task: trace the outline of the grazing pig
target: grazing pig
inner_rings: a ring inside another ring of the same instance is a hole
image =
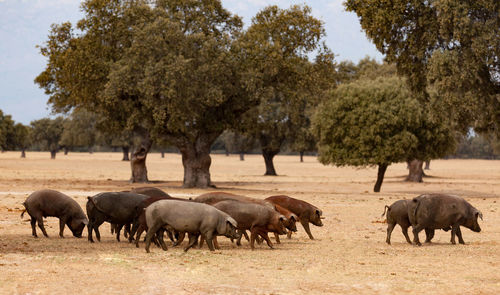
[[[283,195],[279,195],[275,196],[272,196],[265,199],[271,202],[276,205],[280,205],[298,216],[299,221],[302,225],[311,240],[315,238],[312,235],[309,227],[309,223],[318,226],[323,226],[321,219],[325,219],[322,216],[322,211],[316,207],[304,201],[293,198]]]
[[[66,224],[72,232],[74,236],[80,238],[85,225],[88,224],[88,220],[79,204],[72,198],[58,191],[47,189],[36,191],[29,195],[25,202],[23,204],[25,208],[21,215],[21,219],[26,211],[31,217],[32,236],[37,238],[36,227],[36,222],[46,237],[48,237],[43,222],[43,218],[48,216],[59,217],[59,236],[63,239],[63,231]]]
[[[411,200],[398,200],[388,207],[387,204],[384,208],[384,212],[381,217],[385,215],[387,209],[387,223],[388,225],[387,230],[387,234],[386,243],[390,245],[391,244],[390,240],[392,232],[397,223],[401,228],[407,242],[411,244],[411,241],[408,235],[408,229],[411,224],[408,215],[408,203]],[[431,240],[434,235],[434,229],[425,229],[426,235],[426,243],[430,243]]]
[[[95,231],[97,240],[100,241],[100,237],[99,226],[104,222],[108,222],[119,225],[119,228],[126,224],[135,224],[137,221],[137,214],[136,207],[144,200],[148,198],[148,196],[138,194],[129,192],[104,192],[88,198],[86,206],[87,214],[89,219],[88,228],[88,240],[93,243],[92,231]],[[119,235],[117,235],[117,239],[119,242]]]
[[[232,200],[226,200],[214,204],[214,207],[228,214],[235,219],[238,224],[237,229],[241,231],[250,230],[250,244],[253,251],[254,247],[254,243],[257,236],[260,235],[267,243],[270,248],[274,248],[268,236],[268,232],[272,232],[285,235],[286,231],[284,224],[286,217],[271,208],[259,204],[249,203]]]
[[[146,237],[146,244],[145,248],[148,254],[151,240],[156,233],[159,233],[159,239],[163,250],[167,250],[162,234],[159,230],[164,227],[170,230],[174,230],[180,232],[187,232],[189,235],[189,244],[183,251],[187,251],[195,244],[200,234],[206,238],[209,247],[211,251],[215,250],[212,243],[215,235],[223,235],[232,238],[238,238],[239,236],[236,231],[237,222],[227,214],[209,205],[175,200],[160,200],[148,206],[145,211],[147,224],[149,228]]]
[[[420,246],[421,244],[418,237],[418,233],[423,229],[447,229],[451,227],[451,243],[455,245],[455,235],[458,236],[459,243],[464,244],[461,231],[459,226],[464,226],[475,232],[480,232],[481,229],[478,223],[478,218],[482,218],[482,213],[465,200],[457,196],[442,194],[425,194],[417,197],[408,203],[408,213],[409,219],[413,227],[414,243]]]

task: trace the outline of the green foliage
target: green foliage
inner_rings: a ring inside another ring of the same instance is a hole
[[[369,37],[386,57],[387,61],[396,63],[399,73],[405,74],[413,92],[420,93],[419,97],[429,99],[428,86],[432,86],[438,93],[438,97],[453,108],[446,108],[449,117],[456,121],[456,125],[463,132],[467,132],[467,127],[475,125],[481,130],[499,133],[500,111],[500,27],[500,2],[496,0],[466,1],[454,1],[444,0],[422,1],[398,0],[393,1],[377,0],[348,0],[344,3],[348,11],[356,12],[359,17],[361,25]]]
[[[262,81],[258,92],[262,94],[261,103],[246,114],[242,128],[247,134],[259,140],[262,149],[275,153],[279,151],[286,138],[294,138],[296,130],[307,124],[306,111],[312,103],[317,103],[321,98],[322,91],[333,84],[334,70],[333,55],[321,41],[325,34],[322,22],[312,16],[310,7],[304,6],[292,6],[288,9],[281,9],[276,6],[269,6],[262,10],[253,18],[252,23],[242,38],[244,48],[254,57],[251,59],[252,65],[260,74]],[[312,63],[309,58],[313,53],[317,54],[315,59]]]
[[[11,117],[10,115],[4,115],[2,111],[0,109],[0,148],[1,150],[5,150],[12,149],[12,140],[14,132],[14,122]]]
[[[500,140],[490,135],[483,135],[475,133],[475,134],[467,136],[462,136],[455,153],[451,157],[465,158],[486,159],[500,159]]]
[[[14,141],[13,147],[16,149],[24,150],[28,148],[31,144],[31,130],[28,126],[22,124],[22,123],[18,123],[14,125],[13,143]]]
[[[246,135],[238,132],[230,131],[225,131],[220,137],[224,145],[227,152],[232,153],[247,153],[251,151],[255,146],[255,138]]]
[[[30,123],[32,130],[31,137],[32,135],[32,141],[38,145],[43,149],[52,151],[56,151],[59,149],[59,145],[63,132],[64,127],[63,126],[64,118],[60,116],[54,119],[46,118],[41,119],[33,121]]]
[[[438,117],[422,107],[420,103],[413,97],[402,79],[395,77],[390,78],[363,79],[339,86],[331,95],[331,99],[320,107],[313,120],[313,130],[319,142],[319,161],[324,164],[359,166],[386,165],[411,159],[430,159],[445,156],[454,146],[453,134],[442,118]]]
[[[74,110],[70,116],[64,121],[63,126],[63,132],[59,143],[61,146],[72,147],[85,147],[90,148],[94,146],[96,142],[97,132],[97,115],[84,109],[80,109],[78,110]]]

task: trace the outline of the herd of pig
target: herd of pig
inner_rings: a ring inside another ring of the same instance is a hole
[[[203,194],[195,198],[185,199],[172,197],[160,189],[152,187],[144,187],[122,192],[104,192],[88,198],[86,206],[87,216],[74,199],[58,191],[46,189],[33,192],[23,204],[25,208],[21,216],[26,212],[31,216],[32,235],[37,238],[36,223],[46,237],[48,236],[43,223],[43,218],[50,216],[59,217],[59,234],[61,238],[66,224],[75,237],[81,237],[86,225],[88,229],[88,241],[93,242],[93,233],[100,242],[99,226],[108,221],[111,225],[112,233],[116,232],[116,237],[119,242],[122,227],[126,237],[138,247],[142,233],[146,230],[145,249],[149,254],[151,241],[166,251],[167,249],[163,234],[167,234],[175,246],[181,244],[187,232],[189,240],[184,252],[197,244],[201,247],[205,240],[211,252],[219,248],[216,236],[226,236],[240,246],[242,235],[249,241],[252,250],[256,242],[265,241],[269,247],[274,248],[267,233],[274,232],[276,243],[280,243],[279,235],[287,235],[290,239],[292,232],[297,231],[296,222],[300,222],[311,240],[313,238],[308,223],[322,227],[322,211],[310,203],[283,195],[272,196],[263,200],[222,192],[214,192]],[[422,230],[426,231],[426,242],[430,243],[436,229],[451,230],[451,243],[455,245],[455,235],[464,245],[460,225],[477,232],[481,230],[477,220],[482,218],[482,213],[461,197],[443,194],[424,194],[410,200],[398,200],[390,206],[385,206],[383,216],[387,213],[387,237],[386,242],[390,245],[390,238],[395,225],[399,224],[408,243],[412,243],[408,235],[409,226],[413,226],[414,244],[421,245],[417,234]],[[249,238],[246,230],[250,232]]]
[[[60,192],[48,189],[36,191],[29,196],[23,204],[25,208],[21,216],[26,212],[31,216],[32,235],[37,238],[36,223],[46,237],[47,235],[42,218],[50,216],[59,217],[59,234],[62,238],[66,224],[75,237],[81,237],[86,225],[88,229],[88,241],[93,242],[93,234],[100,241],[99,226],[108,221],[119,242],[121,229],[124,228],[124,235],[138,247],[142,232],[146,231],[145,248],[148,253],[151,241],[167,250],[163,237],[166,232],[175,245],[179,245],[188,233],[189,243],[184,249],[186,251],[198,243],[201,247],[205,241],[211,251],[218,249],[217,236],[226,236],[241,246],[241,236],[247,237],[253,250],[256,239],[260,243],[259,237],[265,241],[269,247],[274,248],[267,233],[273,232],[279,244],[279,235],[287,234],[289,238],[292,232],[297,231],[296,222],[300,222],[311,239],[313,239],[308,223],[322,227],[322,211],[309,203],[283,195],[273,196],[263,200],[222,192],[215,192],[203,194],[193,199],[185,199],[172,197],[160,189],[152,187],[145,187],[121,192],[104,192],[88,198],[86,206],[87,216],[75,200]],[[246,234],[247,229],[250,233],[250,237]]]

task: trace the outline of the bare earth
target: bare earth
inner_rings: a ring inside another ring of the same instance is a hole
[[[500,161],[464,160],[432,160],[429,175],[421,185],[402,181],[407,173],[405,164],[390,165],[380,194],[372,193],[376,169],[335,168],[319,164],[314,157],[306,157],[304,163],[299,163],[298,156],[277,156],[275,162],[279,177],[264,177],[263,158],[258,155],[248,156],[242,163],[237,156],[212,155],[211,177],[219,190],[261,198],[278,194],[284,194],[307,201],[323,209],[325,218],[323,227],[311,227],[316,240],[309,240],[302,227],[290,240],[285,238],[272,250],[261,244],[253,252],[246,241],[240,249],[225,238],[220,238],[221,250],[211,253],[206,247],[183,252],[181,248],[170,248],[165,252],[153,246],[150,254],[145,253],[143,243],[139,249],[125,241],[117,242],[110,233],[108,223],[101,227],[102,243],[89,244],[86,230],[82,239],[73,238],[67,228],[64,239],[58,238],[58,219],[49,217],[45,221],[50,238],[41,237],[37,239],[32,237],[27,213],[21,220],[22,203],[30,192],[44,188],[59,190],[75,198],[84,209],[86,197],[104,191],[127,190],[141,185],[127,183],[130,175],[129,163],[120,161],[121,153],[109,153],[57,155],[57,160],[49,160],[49,153],[28,153],[26,159],[20,159],[18,152],[0,153],[0,293],[5,294],[254,294],[394,294],[423,292],[427,294],[500,294]],[[437,231],[432,244],[418,247],[407,244],[398,226],[393,233],[391,246],[385,244],[386,226],[381,216],[384,206],[402,198],[411,198],[427,192],[451,193],[464,197],[484,214],[481,234],[463,228],[465,245],[450,245],[450,232]],[[155,182],[147,185],[156,186],[175,196],[194,196],[213,190],[181,189],[183,173],[180,155],[168,153],[163,160],[159,154],[150,154],[147,161],[149,178]]]

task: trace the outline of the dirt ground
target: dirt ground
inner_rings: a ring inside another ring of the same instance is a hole
[[[32,238],[28,214],[20,219],[22,203],[31,192],[44,188],[59,190],[73,197],[85,208],[86,197],[104,191],[116,191],[141,186],[129,183],[130,170],[128,162],[121,162],[121,153],[107,153],[58,155],[56,160],[49,160],[49,153],[28,153],[26,159],[20,159],[18,152],[0,153],[0,294],[66,294],[74,291],[80,294],[322,294],[394,294],[423,292],[427,294],[500,294],[500,161],[466,160],[433,160],[424,183],[407,183],[403,181],[407,172],[405,164],[390,165],[380,194],[372,192],[376,174],[376,169],[338,168],[319,164],[314,157],[305,157],[305,163],[299,163],[298,156],[277,156],[275,161],[278,177],[265,177],[263,159],[258,155],[247,156],[243,163],[238,156],[212,155],[211,177],[218,190],[260,198],[278,194],[284,194],[307,201],[321,208],[326,216],[323,227],[311,227],[316,240],[310,240],[302,228],[289,240],[285,238],[272,250],[265,245],[258,245],[253,252],[246,240],[240,248],[224,238],[218,239],[222,249],[211,253],[206,247],[183,252],[181,248],[170,248],[165,252],[153,246],[150,254],[146,254],[143,243],[139,249],[127,242],[117,242],[110,232],[108,223],[101,227],[102,243],[89,244],[86,229],[82,239],[73,238],[67,228],[64,239],[58,238],[58,219],[49,217],[45,220],[49,237]],[[484,214],[481,234],[462,229],[466,245],[450,245],[450,232],[437,231],[433,243],[418,247],[407,244],[398,226],[393,233],[391,247],[385,243],[387,225],[381,216],[384,207],[398,199],[409,198],[428,192],[452,193],[464,197]],[[151,186],[156,186],[175,196],[188,197],[215,190],[181,189],[183,173],[180,155],[168,153],[164,159],[155,153],[148,155],[147,164]]]

